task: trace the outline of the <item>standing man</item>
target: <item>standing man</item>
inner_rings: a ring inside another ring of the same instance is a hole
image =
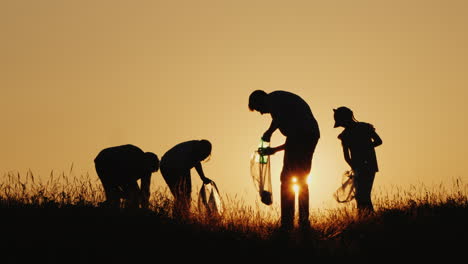
[[[171,192],[174,198],[174,210],[173,212],[175,217],[188,217],[190,213],[192,187],[191,180],[191,169],[195,168],[202,181],[206,184],[211,182],[211,180],[205,176],[202,165],[202,162],[208,161],[212,150],[212,146],[209,140],[192,140],[180,143],[168,150],[161,158],[161,173]]]
[[[295,179],[299,187],[298,201],[299,213],[299,223],[300,227],[306,228],[310,227],[309,216],[309,191],[307,181],[311,168],[313,155],[320,136],[318,124],[308,104],[299,96],[290,92],[284,91],[275,91],[268,94],[261,90],[256,90],[249,95],[249,109],[252,111],[257,111],[262,114],[269,113],[272,118],[271,124],[267,131],[262,135],[262,140],[269,142],[273,133],[278,129],[287,138],[284,144],[276,147],[268,148],[263,150],[263,155],[271,155],[279,151],[284,150],[284,155],[283,166],[280,177],[281,183],[281,227],[288,230],[293,228],[294,224],[295,206],[295,197],[293,189]]]
[[[125,199],[125,208],[137,208],[141,205],[145,210],[149,204],[150,188],[151,176],[153,172],[157,172],[159,168],[159,160],[157,155],[151,152],[144,152],[139,148],[130,144],[112,147],[101,150],[94,160],[96,171],[103,185],[106,197],[104,205],[117,208],[120,207],[120,198]],[[139,179],[141,187],[138,186]]]

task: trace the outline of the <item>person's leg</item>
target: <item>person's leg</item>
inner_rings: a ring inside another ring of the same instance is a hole
[[[363,180],[361,171],[357,170],[355,170],[354,182],[355,188],[355,200],[358,211],[361,211],[364,207],[363,196],[363,183],[362,185]]]
[[[189,170],[185,172],[179,172],[178,180],[173,186],[173,190],[175,200],[174,203],[174,216],[184,218],[188,217],[190,214],[191,192],[191,175]]]
[[[375,211],[374,210],[372,202],[371,195],[373,184],[375,176],[375,172],[370,171],[366,171],[365,174],[365,179],[363,183],[360,183],[364,186],[362,186],[363,192],[363,204],[366,209],[367,210],[371,212]]]
[[[375,176],[376,172],[372,171],[371,170],[370,175],[369,184],[368,199],[371,210],[374,211],[373,203],[371,198],[374,180],[375,180]]]
[[[294,226],[294,222],[295,200],[295,194],[293,188],[293,183],[291,179],[289,180],[285,180],[281,182],[281,227],[284,229],[289,230],[293,228]]]
[[[124,193],[125,199],[125,208],[130,208],[134,209],[139,207],[140,195],[140,190],[138,185],[137,182],[128,182],[122,185],[122,189]]]
[[[120,204],[121,192],[117,185],[116,185],[112,183],[108,183],[107,181],[102,181],[105,194],[106,198],[105,205],[107,207],[115,208],[119,208]]]
[[[283,162],[283,166],[280,177],[281,183],[280,192],[281,190],[281,228],[285,230],[289,230],[294,228],[295,208],[295,193],[293,188],[294,184],[293,180],[294,176],[293,174],[294,156],[294,149],[291,148],[291,143],[292,139],[290,137],[286,137],[285,146]]]
[[[309,188],[306,180],[303,180],[298,182],[299,190],[298,200],[299,214],[299,224],[301,228],[306,228],[310,227],[309,214]]]
[[[181,185],[180,184],[181,190],[180,188],[181,193],[180,197],[182,198],[182,206],[185,216],[187,216],[190,214],[191,202],[191,175],[189,170],[188,172],[184,173],[182,178]]]
[[[369,171],[365,169],[360,169],[356,171],[355,180],[355,197],[358,211],[362,214],[374,211],[371,199],[371,191],[373,184],[375,173]]]
[[[307,181],[311,170],[312,162],[312,157],[318,140],[310,134],[305,134],[301,135],[297,135],[294,137],[289,137],[286,141],[286,145],[284,165],[284,171],[289,175],[288,178],[296,178],[299,189],[298,196],[299,224],[302,227],[310,227],[309,214],[309,189]],[[294,192],[292,192],[293,205],[295,206],[295,201]],[[294,217],[294,206],[292,211]]]
[[[173,197],[174,198],[173,203],[172,213],[173,217],[176,217],[178,211],[177,208],[181,207],[178,205],[179,201],[179,192],[177,191],[178,187],[178,183],[180,175],[177,171],[166,167],[164,160],[161,163],[160,171]]]
[[[101,182],[105,193],[106,200],[102,205],[106,207],[117,208],[121,207],[120,206],[120,201],[121,193],[117,185],[112,179],[112,173],[111,173],[105,169],[102,165],[98,164],[96,164],[96,171]]]
[[[312,137],[308,134],[304,139],[299,141],[303,143],[297,143],[297,161],[298,161],[296,170],[298,175],[301,175],[298,177],[299,193],[298,197],[299,217],[299,224],[301,228],[310,228],[309,211],[309,207],[310,200],[309,195],[308,176],[309,178],[312,166],[312,159],[318,140],[316,137]]]

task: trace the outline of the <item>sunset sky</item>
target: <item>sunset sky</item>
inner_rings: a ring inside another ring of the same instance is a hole
[[[340,184],[342,174],[347,168],[337,136],[343,128],[333,128],[333,108],[344,105],[350,107],[358,120],[373,123],[384,144],[376,149],[381,172],[376,174],[375,189],[398,185],[449,183],[456,178],[468,181],[468,121],[468,2],[447,0],[401,1],[358,0],[352,1],[274,0],[122,1],[114,0],[72,1],[0,0],[0,171],[2,176],[11,171],[24,175],[29,168],[36,176],[47,177],[51,171],[67,173],[73,163],[75,174],[88,174],[97,180],[93,159],[102,148],[130,143],[161,156],[175,144],[191,139],[209,139],[213,145],[212,159],[203,165],[207,177],[214,180],[222,193],[243,198],[248,202],[259,200],[248,170],[250,157],[271,120],[270,116],[248,111],[248,96],[254,90],[284,90],[296,93],[308,102],[319,124],[322,136],[313,159],[311,190],[311,207],[318,208],[333,204],[332,193]],[[282,164],[282,152],[272,158],[275,203],[279,201],[279,174]],[[283,144],[284,138],[278,130],[272,137],[272,145]],[[154,186],[166,186],[158,172],[152,175]],[[193,170],[194,193],[202,182]]]

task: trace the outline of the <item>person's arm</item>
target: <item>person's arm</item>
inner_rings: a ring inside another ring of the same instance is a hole
[[[342,145],[343,149],[343,152],[344,158],[346,162],[351,168],[352,169],[354,170],[354,168],[352,164],[352,160],[350,155],[350,151],[349,147],[345,144]]]
[[[278,125],[276,120],[274,119],[272,119],[270,126],[267,131],[265,131],[262,137],[262,140],[268,142],[270,142],[272,134],[278,129]]]
[[[150,189],[151,178],[151,174],[141,178],[141,194],[140,192],[141,198],[140,196],[141,202],[141,206],[143,209],[147,209],[149,205]]]
[[[195,168],[200,177],[200,179],[204,182],[202,183],[207,184],[211,182],[212,182],[212,180],[206,177],[204,174],[202,166],[200,162],[198,162],[197,164],[196,162]]]
[[[275,147],[272,148],[272,147],[263,148],[259,149],[259,153],[262,155],[272,155],[279,151],[283,151],[285,148],[285,144],[282,144],[282,145]]]
[[[383,143],[381,138],[380,137],[375,131],[374,129],[371,134],[372,142],[373,140],[374,147],[380,146]]]
[[[285,144],[283,144],[274,148],[272,149],[274,149],[274,153],[278,152],[279,151],[283,151],[285,148]]]

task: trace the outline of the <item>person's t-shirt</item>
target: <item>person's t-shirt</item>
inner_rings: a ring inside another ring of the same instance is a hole
[[[270,113],[272,117],[277,123],[279,129],[283,135],[287,137],[290,136],[310,134],[314,134],[318,139],[320,136],[319,128],[317,122],[313,115],[309,106],[299,95],[284,91],[275,91],[268,94],[268,99],[271,109]]]
[[[349,147],[350,151],[352,164],[357,168],[367,168],[378,172],[378,167],[375,150],[374,144],[372,140],[372,134],[375,133],[375,128],[371,124],[363,122],[357,122],[356,125],[350,128],[346,128],[338,137],[342,142],[342,144]]]
[[[126,144],[128,145],[124,145],[107,148],[103,150],[96,156],[95,161],[100,167],[105,169],[107,173],[113,174],[115,177],[119,177],[123,179],[130,179],[136,180],[151,174],[146,166],[145,161],[145,153],[139,148],[130,144]]]
[[[183,142],[176,145],[164,154],[161,159],[161,168],[170,169],[185,170],[189,170],[195,166],[196,164],[200,162],[200,157],[198,157],[196,151],[196,147],[199,142],[198,140],[193,140],[189,141]]]

